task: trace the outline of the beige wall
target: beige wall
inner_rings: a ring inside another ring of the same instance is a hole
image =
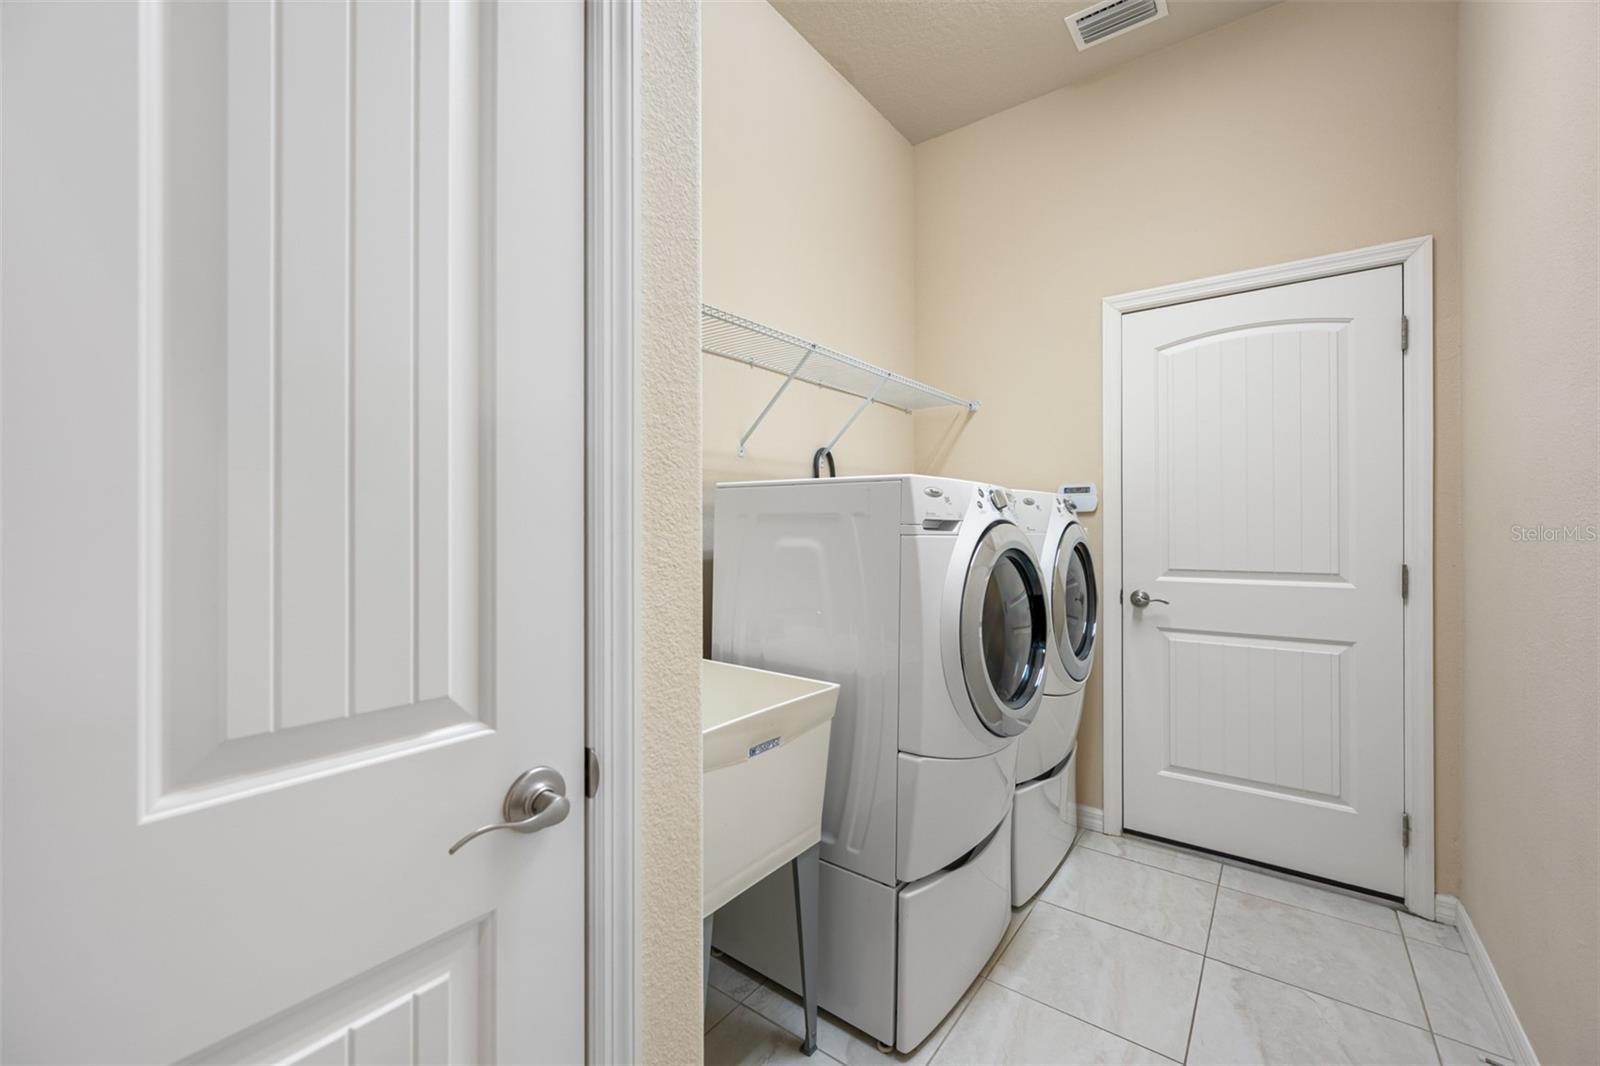
[[[913,148],[764,0],[714,0],[703,5],[704,91],[704,301],[909,375],[913,357]],[[805,385],[791,388],[750,441],[747,457],[737,457],[737,442],[782,379],[770,373],[709,357],[705,361],[704,476],[708,489],[718,481],[809,476],[813,452],[833,437],[859,401]],[[908,415],[876,406],[861,417],[835,452],[840,474],[909,470],[913,461],[913,427]]]
[[[644,3],[642,151],[641,437],[642,569],[641,577],[642,705],[640,836],[642,869],[641,1026],[645,1061],[657,1063],[698,1063],[702,1050],[701,965],[699,618],[700,591],[699,426],[700,421],[699,288],[699,8],[693,4],[662,0]]]
[[[1283,4],[1120,67],[1097,81],[1062,89],[916,147],[918,376],[984,404],[970,421],[933,413],[917,416],[918,469],[1039,489],[1078,479],[1101,481],[1101,298],[1111,294],[1431,233],[1436,237],[1436,479],[1438,878],[1440,892],[1455,891],[1460,848],[1461,616],[1461,531],[1459,297],[1456,191],[1456,9],[1449,4]],[[1080,800],[1101,806],[1101,695],[1096,673],[1089,684],[1081,741]],[[1099,548],[1099,516],[1091,517],[1091,538]]]
[[[1600,356],[1597,189],[1597,7],[1589,3],[1468,3],[1460,21],[1460,162],[1464,462],[1467,485],[1486,486],[1466,525],[1465,725],[1461,896],[1542,1062],[1600,1062],[1600,683],[1596,683],[1600,648],[1600,546],[1592,538],[1600,520]],[[1518,541],[1513,526],[1579,527],[1579,540]]]

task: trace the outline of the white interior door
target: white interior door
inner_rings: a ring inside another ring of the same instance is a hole
[[[1127,828],[1398,896],[1403,893],[1403,600],[1402,277],[1396,266],[1143,311],[1123,316],[1123,441],[1124,823]]]
[[[0,209],[3,370],[3,1054],[6,1061],[573,1062],[583,1059],[584,834],[582,792],[583,18],[580,4],[458,4],[323,1],[231,4],[5,3]],[[541,763],[564,775],[571,816],[540,833],[492,833],[447,856],[457,837],[498,817],[512,779]]]

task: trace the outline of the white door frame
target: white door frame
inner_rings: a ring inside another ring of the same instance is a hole
[[[637,347],[639,263],[639,149],[641,9],[637,0],[588,0],[586,75],[587,204],[586,389],[586,734],[598,786],[589,801],[587,865],[586,1054],[590,1063],[636,1062],[640,1059],[639,1000],[640,909],[638,817],[639,669],[638,622],[639,525]]]
[[[1405,903],[1409,911],[1432,921],[1434,914],[1434,797],[1433,462],[1434,446],[1433,237],[1427,236],[1109,297],[1103,300],[1103,555],[1108,607],[1112,582],[1117,585],[1118,612],[1102,619],[1101,656],[1103,707],[1103,830],[1114,835],[1123,829],[1122,596],[1122,315],[1143,310],[1392,265],[1402,266],[1404,314],[1409,323],[1409,342],[1403,358],[1405,558],[1410,570],[1410,590],[1404,606],[1404,805],[1411,818],[1411,844],[1405,855]]]

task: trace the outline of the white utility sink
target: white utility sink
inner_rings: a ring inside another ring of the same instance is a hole
[[[819,842],[829,739],[839,685],[703,659],[702,668],[703,818],[703,916],[707,916],[749,887]]]

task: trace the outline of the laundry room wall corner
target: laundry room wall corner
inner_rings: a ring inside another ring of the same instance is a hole
[[[913,149],[903,136],[767,2],[707,4],[703,12],[703,117],[704,301],[843,351],[909,376],[914,376],[914,240]],[[836,435],[860,402],[854,397],[808,386],[789,389],[751,437],[743,457],[737,444],[782,378],[723,359],[704,360],[703,476],[707,539],[705,546],[706,651],[709,655],[712,495],[718,482],[810,476],[813,452]],[[913,418],[879,405],[863,412],[836,449],[840,474],[908,472],[913,469]]]
[[[914,377],[914,226],[913,149],[903,136],[768,3],[710,3],[703,10],[703,287],[704,302],[850,354]],[[854,397],[807,386],[788,390],[738,456],[738,441],[782,379],[722,358],[705,360],[704,465],[707,501],[717,482],[810,476],[813,451],[833,438],[860,402]],[[837,447],[840,474],[909,472],[913,461],[913,420],[901,412],[877,406],[864,412]]]
[[[640,1032],[643,1060],[662,1063],[698,1063],[702,1054],[700,996],[684,992],[699,987],[701,966],[700,785],[700,401],[701,357],[699,351],[700,228],[699,119],[700,7],[695,3],[648,0],[642,5],[643,53],[641,140],[640,469],[641,495],[641,728],[639,816],[641,937]]]
[[[1465,534],[1466,661],[1460,898],[1535,1054],[1546,1063],[1600,1062],[1600,915],[1595,896],[1600,877],[1600,566],[1600,368],[1594,355],[1600,344],[1600,219],[1597,163],[1600,159],[1600,14],[1592,4],[1471,3],[1462,6],[1460,119],[1465,471],[1471,486],[1493,486],[1491,497],[1480,492]]]
[[[1105,296],[1430,234],[1435,237],[1435,746],[1437,891],[1454,892],[1460,869],[1462,514],[1459,228],[1456,206],[1456,5],[1447,4],[1279,4],[916,146],[917,375],[984,404],[964,428],[940,413],[918,417],[916,470],[931,474],[1040,487],[1102,479],[1101,316]],[[1089,677],[1079,737],[1079,802],[1103,808],[1101,670]],[[1119,576],[1105,573],[1101,623],[1115,618]],[[1103,559],[1100,513],[1084,516],[1093,550]]]

